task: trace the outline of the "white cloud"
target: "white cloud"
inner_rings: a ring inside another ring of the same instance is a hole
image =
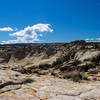
[[[96,38],[96,40],[100,41],[100,38]]]
[[[3,27],[5,28],[0,28],[0,31],[13,31],[13,29],[9,27]]]
[[[96,39],[90,38],[88,38],[84,40],[88,41],[94,41]]]
[[[100,38],[88,38],[84,40],[88,41],[86,42],[100,42]]]
[[[39,34],[37,33],[44,32],[51,32],[54,30],[49,27],[51,25],[49,24],[37,24],[30,27],[31,26],[29,26],[25,28],[24,29],[14,33],[8,35],[16,37],[16,40],[14,40],[2,41],[3,44],[16,43],[32,43],[37,41],[41,41],[39,40],[39,36],[43,36],[43,34]]]

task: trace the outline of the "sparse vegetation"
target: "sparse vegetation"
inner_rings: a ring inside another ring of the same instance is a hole
[[[88,76],[85,76],[85,73],[89,72],[90,69],[93,69],[94,72],[92,73],[97,74],[94,69],[100,70],[100,44],[94,43],[87,43],[84,41],[75,41],[70,43],[52,44],[30,44],[11,45],[1,46],[0,51],[0,63],[6,63],[10,62],[13,66],[13,61],[16,65],[16,61],[17,62],[23,65],[25,64],[23,59],[29,57],[27,61],[27,59],[25,59],[26,63],[26,65],[30,64],[31,67],[26,68],[28,69],[23,69],[26,67],[19,67],[19,65],[16,69],[15,67],[11,69],[11,70],[19,72],[23,74],[33,74],[35,73],[39,75],[42,74],[40,75],[50,74],[59,77],[69,78],[76,81],[83,79],[88,79]],[[40,61],[39,61],[40,63],[44,60],[44,64],[42,64],[38,65],[38,57]],[[46,61],[50,62],[50,64],[49,65]],[[89,54],[89,57],[87,57],[87,54]],[[57,58],[55,62],[55,57]],[[35,63],[35,59],[36,61],[36,66]],[[35,66],[31,66],[31,64],[33,65]],[[10,77],[9,73],[8,76]],[[97,45],[97,47],[94,46]],[[31,59],[32,61],[32,62],[30,61]],[[47,60],[44,59],[49,59]],[[22,59],[22,63],[21,61]]]
[[[81,79],[82,81],[82,74],[80,72],[76,71],[73,72],[67,73],[64,74],[66,75],[62,76],[66,79],[71,79],[72,81],[79,82]]]
[[[47,70],[52,67],[50,64],[41,64],[40,66],[39,64],[39,69],[43,70]]]
[[[34,80],[30,78],[27,78],[21,82],[24,84],[30,83],[34,82]]]

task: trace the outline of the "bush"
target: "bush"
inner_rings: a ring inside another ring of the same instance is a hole
[[[23,84],[31,83],[35,81],[34,80],[29,78],[28,78],[24,80],[23,79]]]
[[[26,72],[30,74],[34,72],[33,71],[37,69],[35,66],[32,66],[28,68],[27,67]]]
[[[44,65],[39,65],[39,69],[43,70],[47,70],[52,67],[50,64],[42,64]]]
[[[67,79],[71,79],[72,81],[79,82],[81,79],[82,81],[82,74],[81,76],[80,72],[76,71],[70,73],[66,73],[66,75],[64,75],[65,80],[67,77]]]
[[[91,61],[95,63],[97,66],[100,62],[100,53],[98,56],[94,57],[93,57]]]
[[[87,65],[79,66],[78,65],[77,70],[81,72],[86,72],[90,69],[95,68],[95,65],[93,64],[85,64]]]
[[[74,66],[76,66],[81,63],[79,60],[75,60],[73,63]]]
[[[70,71],[70,66],[63,66],[65,67],[60,67],[60,71]]]
[[[52,67],[57,67],[63,63],[64,62],[60,59],[57,59],[54,63],[53,61]]]

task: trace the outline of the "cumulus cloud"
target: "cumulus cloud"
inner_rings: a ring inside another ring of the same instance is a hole
[[[16,40],[14,40],[2,41],[3,44],[16,43],[32,43],[37,41],[41,41],[39,39],[39,37],[42,37],[44,35],[41,33],[46,32],[51,32],[54,30],[50,28],[50,24],[35,24],[37,25],[29,26],[27,27],[22,30],[20,30],[20,31],[9,34],[9,36],[13,36],[16,37]]]
[[[9,27],[3,27],[5,28],[0,28],[0,31],[13,31],[13,29]]]

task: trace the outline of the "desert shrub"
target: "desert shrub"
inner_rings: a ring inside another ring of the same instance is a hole
[[[30,74],[32,74],[32,70],[28,69],[27,68],[27,73]]]
[[[88,77],[88,75],[84,73],[79,72],[79,71],[76,70],[72,72],[68,72],[63,75],[64,78],[67,79],[71,79],[72,81],[79,82],[82,80],[89,80]]]
[[[80,72],[76,71],[72,71],[74,72],[66,73],[64,76],[64,78],[67,79],[71,79],[72,81],[79,82],[81,79],[82,81],[82,74],[81,76]]]
[[[26,69],[28,70],[31,69],[29,70],[36,69],[36,66],[32,66]]]
[[[38,70],[47,70],[52,67],[50,64],[42,64],[38,66],[32,66],[28,68],[27,67],[27,71],[26,69],[27,73],[31,74],[34,73],[40,74],[39,73],[40,71]]]
[[[51,71],[51,75],[56,76],[56,73],[52,72]]]
[[[90,59],[84,59],[84,61],[90,61]]]
[[[43,70],[47,70],[52,67],[50,64],[41,64],[40,66],[39,64],[39,69]]]
[[[100,54],[98,54],[98,55],[89,59],[85,59],[84,61],[90,61],[96,64],[97,66],[99,64],[100,60]]]
[[[100,53],[98,56],[94,57],[93,57],[91,61],[95,63],[97,64],[95,65],[99,64],[100,60]]]
[[[83,81],[84,80],[90,80],[88,78],[88,74],[82,73],[81,73]]]
[[[96,76],[95,78],[93,78],[94,81],[98,81],[97,80]]]
[[[76,66],[72,66],[74,65],[70,66],[66,66],[58,68],[61,70],[59,71],[65,71],[69,72],[74,71],[76,70]]]
[[[85,80],[89,80],[88,77],[84,76],[83,77],[82,79]]]
[[[78,66],[77,69],[78,71],[83,72],[87,72],[88,70],[96,67],[94,64],[86,64],[82,66]]]
[[[66,66],[58,68],[61,70],[59,71],[70,71],[70,67],[69,66]]]
[[[27,67],[26,71],[28,74],[37,73],[37,68],[39,67],[33,66],[32,66],[28,68]]]
[[[24,82],[21,83],[25,84],[34,82],[34,80],[29,78],[28,78],[22,81]]]
[[[72,65],[76,66],[81,63],[79,60],[75,60]]]
[[[63,62],[59,57],[54,63],[53,61],[52,67],[57,67],[63,63]]]

